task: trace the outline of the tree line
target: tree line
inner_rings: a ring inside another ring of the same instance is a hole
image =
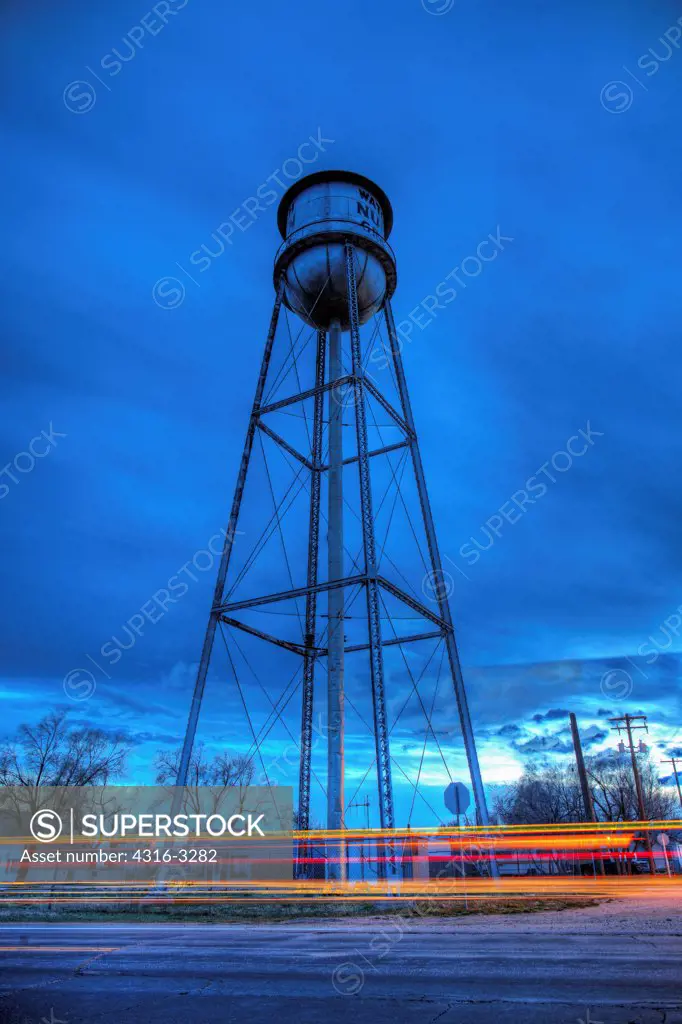
[[[96,728],[71,726],[66,711],[51,711],[35,725],[21,725],[14,740],[6,741],[0,748],[0,786],[101,786],[117,782],[125,774],[131,743],[124,733],[110,732]],[[493,800],[494,819],[503,824],[553,824],[585,821],[585,811],[578,777],[574,764],[543,761],[528,762],[519,780],[508,785]],[[586,770],[597,819],[601,821],[626,821],[640,818],[630,758],[611,753],[585,758]],[[243,755],[224,752],[211,755],[204,744],[197,743],[189,765],[187,786],[247,786],[252,784],[255,772],[253,762]],[[676,795],[660,783],[657,767],[649,754],[638,755],[646,816],[650,820],[676,820],[681,814]],[[173,784],[177,776],[181,750],[160,750],[153,762],[156,785]]]
[[[103,786],[118,782],[126,772],[131,743],[123,732],[109,732],[98,728],[73,726],[69,723],[67,711],[51,711],[35,725],[21,724],[15,738],[4,742],[0,748],[0,786],[43,787],[68,787]],[[249,786],[255,773],[253,763],[243,755],[224,752],[211,756],[203,743],[197,743],[189,765],[187,786]],[[153,762],[156,785],[173,784],[177,775],[181,753],[179,749],[159,751]]]
[[[493,811],[498,821],[504,824],[553,824],[586,821],[586,815],[576,765],[541,760],[528,763],[519,779],[507,787],[494,800]],[[638,820],[640,816],[632,767],[629,756],[609,753],[586,758],[584,762],[597,820],[607,822]],[[657,767],[649,754],[637,755],[647,820],[676,820],[680,814],[677,797],[660,782]]]

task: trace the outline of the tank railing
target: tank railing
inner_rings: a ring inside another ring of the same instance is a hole
[[[385,238],[383,233],[375,228],[366,224],[361,225],[357,218],[355,210],[351,217],[351,204],[357,201],[347,196],[322,196],[308,201],[305,207],[308,212],[312,206],[312,218],[303,225],[289,233],[278,249],[276,259],[300,237],[307,233],[312,233],[316,230],[324,231],[324,225],[348,222],[349,229],[361,229],[362,232],[374,237],[379,244],[387,251],[391,258],[395,261],[395,256],[391,247]],[[344,219],[343,209],[328,210],[324,207],[330,203],[338,203],[343,200],[346,204],[346,215]],[[317,219],[314,210],[315,206],[322,207],[324,215]],[[342,236],[343,231],[337,233]]]
[[[308,225],[304,228],[298,229],[290,234],[282,243],[279,247],[275,255],[275,264],[279,260],[280,256],[296,242],[296,235],[304,237],[303,232],[307,230],[311,225]],[[385,239],[381,233],[372,229],[362,228],[364,234],[374,235],[377,243],[388,255],[394,264],[396,261],[396,257],[390,245]],[[339,238],[339,244],[342,244],[344,240],[344,231],[335,231],[334,234],[338,234]],[[315,238],[314,233],[310,233],[309,238]],[[322,226],[324,222],[315,222]],[[353,234],[350,230],[348,234]],[[333,223],[330,219],[329,223]]]

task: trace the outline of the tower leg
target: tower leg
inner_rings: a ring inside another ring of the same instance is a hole
[[[410,430],[409,444],[432,570],[436,580],[443,579],[442,565],[426,483],[403,366],[400,343],[397,336],[391,305],[388,301],[385,305],[385,315],[389,340],[403,415]],[[490,824],[485,795],[455,637],[448,599],[443,589],[436,587],[440,617],[447,623],[448,628],[445,639],[449,662],[455,690],[461,728],[479,823],[484,826]],[[491,857],[491,872],[497,877],[497,866]]]
[[[394,815],[389,740],[384,689],[383,654],[381,640],[380,599],[377,578],[376,551],[370,471],[362,358],[360,341],[356,278],[353,245],[346,243],[346,268],[349,303],[352,365],[360,489],[361,517],[365,566],[369,643],[370,673],[373,704],[381,829],[394,829]]]
[[[192,700],[176,783],[177,787],[185,787],[199,716],[219,615],[218,608],[222,602],[233,542],[236,531],[256,429],[274,342],[284,291],[284,279],[282,276],[277,285],[276,296],[244,447],[219,569]],[[177,800],[177,795],[174,799],[174,807]]]
[[[344,588],[339,588],[328,591],[328,768],[327,827],[330,831],[343,829],[344,806]],[[328,577],[329,581],[343,579],[343,389],[336,388],[329,390],[328,550]],[[329,335],[330,369],[330,383],[339,379],[343,375],[342,356],[342,335],[339,321],[331,323]],[[329,851],[328,878],[339,879],[344,877],[345,859],[342,846],[331,842]]]
[[[315,653],[317,594],[313,591],[306,596],[306,624],[302,708],[301,739],[301,755],[299,785],[299,829],[309,829],[311,767]],[[311,476],[307,586],[312,589],[318,582],[321,475],[323,428],[323,393],[318,390],[314,399],[312,448],[311,458],[314,469]],[[316,369],[316,386],[319,390],[324,385],[325,375],[326,338],[325,331],[318,331]]]
[[[310,590],[306,597],[305,628],[304,644],[306,649],[304,658],[300,754],[298,829],[308,830],[310,826],[310,799],[314,689],[316,624],[317,608],[317,595],[314,589],[318,580],[321,480],[324,398],[322,388],[325,382],[326,336],[325,331],[318,331],[316,365],[316,392],[314,400],[311,462],[312,460],[308,545],[307,585]],[[299,848],[304,862],[310,846],[304,842]],[[299,864],[299,875],[308,875],[308,866]]]

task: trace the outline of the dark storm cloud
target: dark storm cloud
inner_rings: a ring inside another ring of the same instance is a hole
[[[581,736],[582,745],[586,750],[600,745],[609,738],[610,734],[606,731],[593,727],[592,732],[583,732]]]
[[[133,747],[145,744],[156,744],[166,747],[177,748],[182,742],[182,735],[152,731],[144,731],[140,732],[130,731],[126,731],[118,732],[117,730],[100,727],[103,732],[107,732],[112,735],[120,736],[123,741]]]
[[[497,735],[502,736],[509,736],[513,737],[519,734],[521,730],[517,724],[513,723],[509,723],[498,730]]]
[[[531,717],[534,722],[549,721],[568,717],[569,711],[562,709],[551,709],[543,713],[538,713]]]

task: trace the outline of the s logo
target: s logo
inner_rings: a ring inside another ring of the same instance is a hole
[[[34,838],[40,842],[51,842],[57,839],[61,834],[63,826],[60,816],[56,812],[49,809],[44,809],[37,812],[32,816],[29,827]]]

